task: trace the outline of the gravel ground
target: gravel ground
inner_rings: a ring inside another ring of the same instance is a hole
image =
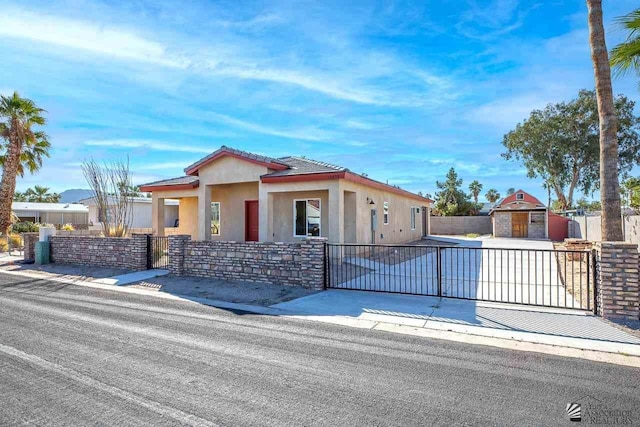
[[[173,294],[205,298],[237,303],[267,306],[309,295],[318,291],[298,287],[269,284],[265,283],[237,282],[201,278],[167,275],[135,283],[127,286],[155,290]]]
[[[105,278],[123,274],[130,272],[130,271],[122,269],[97,267],[93,266],[72,265],[62,264],[48,264],[44,265],[28,264],[15,264],[13,265],[6,265],[0,266],[0,270],[19,271],[26,272],[39,275],[43,278],[50,278],[55,277],[78,281],[89,281],[94,279]]]

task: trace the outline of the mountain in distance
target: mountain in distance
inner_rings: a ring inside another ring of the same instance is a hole
[[[93,196],[92,190],[88,189],[69,189],[60,193],[61,197],[60,199],[60,203],[75,203],[83,199],[88,198]]]

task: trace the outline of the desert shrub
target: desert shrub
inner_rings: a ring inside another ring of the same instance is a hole
[[[7,241],[6,236],[1,236],[0,239],[0,252],[8,252],[8,245]]]
[[[42,224],[31,222],[18,222],[14,224],[13,224],[10,230],[14,233],[35,232],[38,232],[41,225]]]
[[[75,229],[73,225],[68,223],[63,225],[62,224],[61,230],[66,231],[74,231]]]

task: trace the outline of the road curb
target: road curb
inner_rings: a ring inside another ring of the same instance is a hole
[[[137,288],[123,287],[87,281],[81,281],[55,277],[44,277],[31,273],[2,270],[1,273],[18,276],[92,288],[194,303],[220,308],[264,315],[278,316],[307,321],[317,321],[342,326],[386,332],[479,345],[489,346],[518,351],[534,352],[559,356],[577,358],[600,362],[636,367],[640,367],[640,356],[600,350],[586,350],[574,347],[546,344],[512,338],[493,337],[465,332],[459,332],[450,330],[434,329],[366,319],[361,319],[345,316],[320,316],[271,307],[265,307],[183,295],[165,293]]]

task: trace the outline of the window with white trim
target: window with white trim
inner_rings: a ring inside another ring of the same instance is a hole
[[[516,200],[524,200],[524,194],[522,193],[517,193],[516,196]]]
[[[211,202],[211,236],[220,236],[220,217],[221,219],[220,210],[220,202]]]
[[[293,228],[295,237],[317,236],[321,236],[321,200],[317,198],[313,199],[295,199],[293,208],[294,210],[294,221]]]
[[[383,204],[383,223],[384,225],[388,225],[389,223],[389,202],[385,201]]]
[[[416,212],[420,209],[413,206],[411,208],[411,230],[415,230],[416,228]]]

